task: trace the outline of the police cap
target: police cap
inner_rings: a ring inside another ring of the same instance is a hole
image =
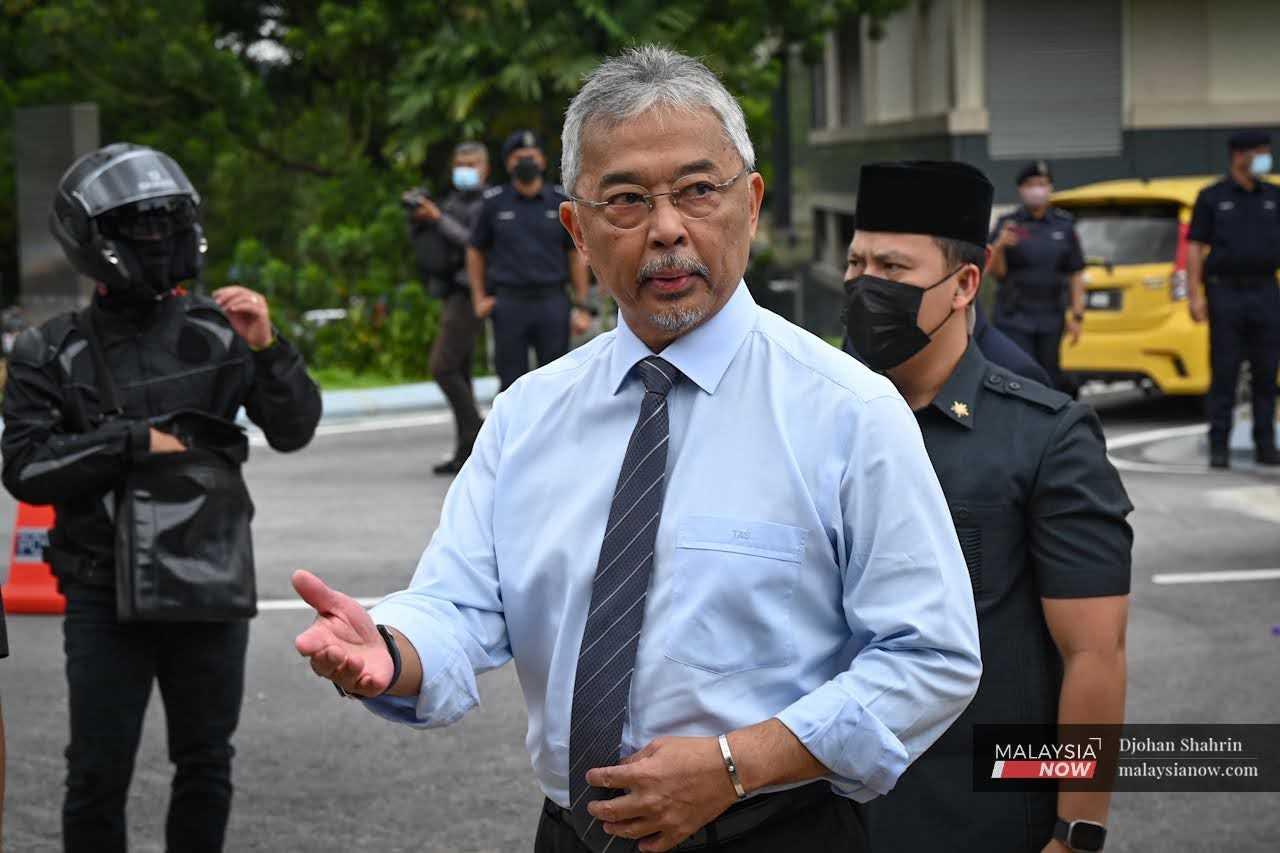
[[[504,142],[501,151],[504,163],[513,151],[523,148],[541,148],[540,142],[537,136],[531,129],[521,129],[510,134]]]
[[[1036,160],[1027,164],[1017,173],[1016,184],[1020,186],[1029,179],[1035,177],[1043,177],[1052,182],[1052,176],[1047,163],[1043,160]]]
[[[1229,136],[1228,143],[1229,150],[1234,152],[1245,151],[1265,146],[1269,146],[1271,142],[1270,134],[1263,130],[1249,129],[1237,131]]]

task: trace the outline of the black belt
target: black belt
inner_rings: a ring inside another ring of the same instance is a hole
[[[495,289],[496,295],[509,298],[532,300],[540,300],[557,293],[563,293],[564,282],[558,282],[550,284],[535,284],[515,286],[498,285]]]
[[[1216,287],[1225,287],[1237,289],[1250,289],[1263,287],[1269,285],[1274,286],[1278,283],[1275,274],[1259,273],[1257,274],[1229,275],[1211,275],[1206,278],[1208,285]]]
[[[774,793],[756,795],[731,806],[714,821],[696,832],[673,849],[680,850],[698,850],[737,838],[782,817],[800,812],[826,802],[835,796],[828,782],[815,782],[803,786]],[[548,799],[544,803],[544,812],[553,819],[572,828],[571,812]]]

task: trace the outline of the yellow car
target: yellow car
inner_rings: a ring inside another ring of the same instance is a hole
[[[1052,204],[1073,214],[1086,259],[1086,310],[1082,334],[1077,345],[1062,344],[1061,369],[1079,381],[1128,379],[1146,382],[1168,395],[1202,395],[1208,391],[1210,380],[1208,325],[1193,323],[1188,309],[1186,264],[1188,231],[1192,208],[1199,191],[1222,176],[1202,176],[1101,182],[1053,194]]]

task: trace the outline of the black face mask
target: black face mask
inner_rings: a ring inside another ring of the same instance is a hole
[[[925,293],[941,285],[963,268],[959,267],[930,286],[924,288],[865,274],[845,283],[846,296],[845,315],[848,338],[855,351],[854,355],[875,371],[882,372],[902,364],[928,346],[933,335],[950,319],[954,309],[928,334],[918,326],[918,312]]]
[[[531,183],[542,176],[542,171],[535,158],[526,156],[518,159],[513,169],[513,175],[515,179],[523,183]]]

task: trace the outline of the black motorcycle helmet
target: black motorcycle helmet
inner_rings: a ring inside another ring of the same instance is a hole
[[[180,283],[198,276],[208,247],[198,220],[200,196],[175,160],[153,149],[128,143],[114,143],[77,159],[62,177],[56,192],[49,220],[51,231],[76,271],[101,283],[110,299],[125,303],[153,301]]]

